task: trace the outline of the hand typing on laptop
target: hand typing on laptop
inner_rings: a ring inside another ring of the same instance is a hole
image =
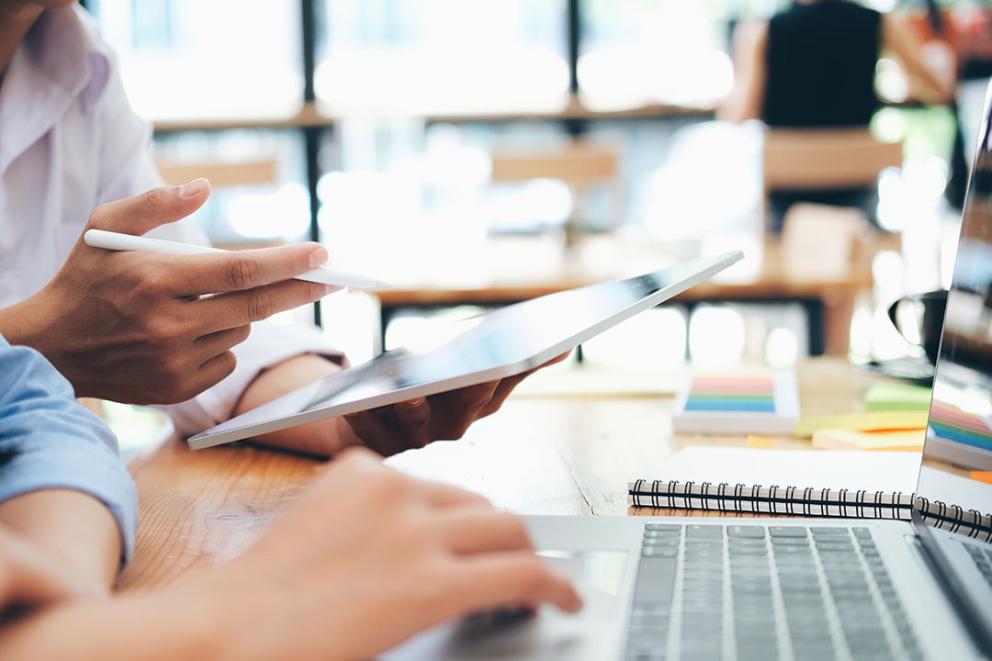
[[[352,450],[334,462],[271,530],[241,557],[210,572],[199,573],[167,589],[120,594],[105,600],[80,600],[51,567],[28,565],[0,535],[0,597],[7,596],[0,609],[18,602],[31,606],[18,620],[8,620],[0,630],[0,653],[5,658],[122,658],[353,659],[374,657],[433,625],[489,609],[550,604],[566,612],[578,612],[582,604],[575,590],[538,558],[520,518],[495,510],[481,497],[452,487],[415,480],[384,467],[366,450]],[[14,576],[3,570],[15,571],[20,583],[3,579]]]

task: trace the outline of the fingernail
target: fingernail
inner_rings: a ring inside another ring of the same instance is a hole
[[[180,189],[179,194],[181,198],[188,198],[199,194],[209,189],[209,182],[204,178],[198,178],[183,185]]]
[[[318,246],[310,255],[309,263],[311,269],[318,268],[327,262],[329,255],[327,251],[323,246]]]

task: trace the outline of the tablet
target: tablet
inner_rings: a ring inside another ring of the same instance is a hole
[[[453,338],[428,351],[391,350],[364,364],[349,368],[299,389],[188,439],[192,449],[201,449],[331,417],[357,412],[516,375],[541,365],[640,312],[660,304],[743,258],[741,251],[701,258],[635,277],[563,291],[507,306],[464,322]]]

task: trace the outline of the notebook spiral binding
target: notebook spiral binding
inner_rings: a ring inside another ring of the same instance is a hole
[[[837,490],[774,485],[770,486],[686,481],[638,479],[628,484],[628,503],[635,507],[685,509],[762,514],[780,514],[816,517],[912,520],[914,511],[929,525],[992,542],[992,515],[907,493],[841,489]]]

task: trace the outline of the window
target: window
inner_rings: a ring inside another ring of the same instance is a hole
[[[102,34],[118,54],[123,77],[132,103],[138,113],[152,119],[182,119],[266,117],[292,115],[300,109],[303,88],[300,47],[300,5],[298,0],[274,0],[246,3],[235,0],[213,0],[206,2],[191,0],[99,0],[94,9]]]
[[[733,84],[732,62],[728,54],[729,20],[726,3],[716,0],[689,2],[682,0],[588,0],[584,5],[584,25],[583,44],[578,64],[579,82],[584,101],[591,107],[607,109],[638,106],[651,103],[708,104],[727,95]]]
[[[551,109],[564,105],[568,88],[568,67],[565,55],[565,0],[528,1],[518,0],[325,0],[323,28],[315,80],[317,95],[336,114],[429,114],[441,112],[459,113]]]

